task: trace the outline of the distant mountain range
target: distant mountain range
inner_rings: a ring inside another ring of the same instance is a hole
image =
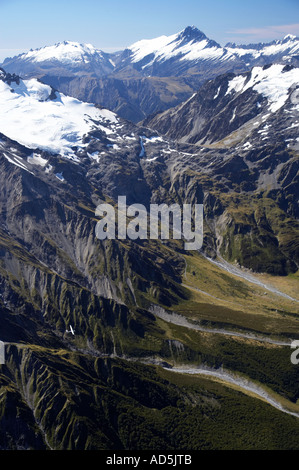
[[[57,68],[65,69],[71,73],[87,72],[99,77],[122,72],[129,74],[137,71],[144,76],[180,76],[192,73],[200,73],[203,66],[222,67],[229,67],[261,65],[274,62],[288,63],[299,58],[299,38],[289,34],[283,39],[264,44],[237,45],[229,42],[224,48],[193,26],[189,26],[182,31],[173,35],[141,40],[133,44],[123,51],[109,54],[95,48],[91,45],[67,41],[27,52],[12,58],[6,58],[2,65],[10,73],[14,67],[14,72],[22,75],[33,74],[44,68],[50,69]]]
[[[227,44],[224,48],[193,26],[189,26],[182,31],[174,35],[139,41],[120,52],[108,54],[89,45],[66,41],[55,45],[33,50],[15,57],[6,59],[1,66],[8,72],[15,73],[24,78],[40,78],[46,83],[64,93],[87,102],[96,103],[118,113],[122,117],[137,122],[158,111],[163,111],[180,103],[191,96],[203,82],[226,72],[242,73],[257,65],[264,65],[272,63],[298,64],[299,56],[299,39],[291,35],[286,36],[283,40],[274,41],[268,44],[258,44],[246,46],[238,46],[234,44]]]
[[[152,76],[180,76],[192,73],[199,73],[208,68],[217,71],[217,75],[223,71],[235,70],[239,67],[251,67],[255,65],[263,65],[274,62],[289,63],[299,58],[299,39],[294,36],[288,35],[282,40],[274,41],[268,44],[258,44],[247,46],[239,46],[232,44],[222,47],[216,42],[210,39],[202,32],[193,26],[189,26],[183,31],[170,37],[164,36],[150,40],[142,40],[129,47],[120,58],[117,66],[130,65],[141,73]]]

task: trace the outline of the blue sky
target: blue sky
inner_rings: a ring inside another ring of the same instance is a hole
[[[1,25],[0,30],[0,60],[21,52],[66,40],[88,43],[108,52],[124,48],[140,39],[173,34],[190,25],[195,25],[209,37],[224,45],[229,41],[240,43],[265,42],[282,37],[289,33],[299,35],[299,0],[152,0],[147,2],[140,0],[52,0],[48,1],[34,0],[0,0]]]

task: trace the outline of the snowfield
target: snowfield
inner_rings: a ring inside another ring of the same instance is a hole
[[[269,109],[272,113],[278,111],[286,102],[289,96],[289,91],[292,86],[299,84],[299,68],[294,68],[287,71],[283,70],[285,66],[280,64],[275,64],[270,67],[265,69],[261,67],[253,67],[249,81],[246,81],[247,77],[243,75],[238,76],[234,78],[229,82],[227,92],[226,94],[230,94],[233,91],[237,93],[243,93],[250,88],[256,91],[266,97],[269,103]]]
[[[0,132],[12,139],[29,148],[45,150],[51,153],[65,156],[74,154],[74,147],[85,147],[81,139],[94,128],[99,128],[108,135],[112,132],[109,126],[114,123],[118,123],[118,119],[113,112],[103,109],[97,109],[94,105],[85,103],[57,92],[55,98],[51,87],[42,83],[35,79],[20,81],[20,84],[14,83],[10,85],[0,80]]]

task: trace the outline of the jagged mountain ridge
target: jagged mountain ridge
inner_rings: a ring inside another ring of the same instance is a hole
[[[226,74],[206,83],[197,94],[181,105],[144,121],[144,125],[156,130],[165,138],[179,142],[186,152],[199,155],[195,162],[190,158],[190,167],[196,171],[200,168],[212,178],[217,178],[226,185],[230,181],[229,188],[240,184],[241,191],[268,192],[279,204],[281,208],[297,219],[299,215],[297,197],[299,185],[298,176],[298,137],[299,115],[298,97],[299,81],[299,69],[277,64],[272,66],[258,67],[243,75]],[[222,247],[224,253],[233,255],[233,250]],[[293,224],[296,234],[298,225],[295,221]]]
[[[130,66],[145,76],[177,76],[189,74],[189,68],[196,68],[191,70],[193,74],[201,71],[201,67],[205,67],[205,62],[210,66],[218,67],[221,72],[221,62],[232,62],[231,69],[245,64],[249,67],[275,62],[288,63],[299,55],[299,40],[296,36],[288,35],[283,39],[261,44],[239,45],[229,43],[223,47],[194,26],[189,26],[178,33],[170,36],[163,36],[152,39],[143,39],[133,44],[123,51],[108,54],[89,44],[84,44],[68,41],[30,51],[5,60],[2,65],[9,73],[14,66],[14,72],[24,77],[36,72],[34,66],[42,68],[44,63],[47,68],[64,66],[69,73],[78,73],[83,71],[91,73],[99,77],[113,73],[119,74],[120,70]]]
[[[149,40],[142,40],[132,45],[120,56],[118,61],[119,67],[125,67],[129,65],[143,74],[153,76],[181,76],[191,73],[197,73],[209,68],[218,68],[218,72],[238,67],[238,58],[214,41],[210,39],[198,29],[193,26],[187,28],[179,33],[171,36],[164,36]]]
[[[189,27],[179,33],[168,37],[164,36],[150,40],[142,40],[130,46],[125,54],[129,56],[125,59],[118,59],[126,64],[128,61],[142,73],[161,76],[168,76],[173,75],[177,76],[192,73],[198,73],[206,69],[216,69],[219,76],[222,72],[235,71],[244,67],[250,68],[256,65],[263,65],[275,62],[280,63],[292,63],[292,59],[297,60],[299,52],[299,38],[288,34],[284,39],[265,44],[247,46],[239,46],[232,44],[222,47],[215,41],[210,39],[194,26]]]
[[[25,78],[40,78],[46,83],[66,94],[82,100],[98,104],[118,113],[122,117],[137,122],[151,114],[173,107],[191,96],[206,80],[228,72],[243,72],[255,65],[262,65],[273,62],[284,63],[296,63],[298,52],[298,38],[289,37],[275,43],[251,50],[238,46],[222,47],[195,27],[189,26],[179,33],[150,40],[142,40],[130,46],[126,50],[111,54],[104,53],[90,45],[84,45],[68,41],[25,53],[13,58],[6,59],[2,65],[8,72],[15,73]]]
[[[250,65],[263,65],[262,61],[269,63],[277,61],[281,61],[281,63],[294,63],[294,65],[298,65],[299,48],[298,38],[294,35],[289,34],[280,40],[275,40],[269,43],[263,43],[243,45],[238,45],[234,43],[229,43],[225,46],[227,50],[243,58],[243,60],[248,60]]]
[[[298,188],[298,157],[299,143],[298,138],[299,116],[299,69],[277,64],[276,65],[253,68],[251,72],[240,75],[225,74],[203,85],[198,93],[184,103],[144,121],[144,125],[159,132],[161,136],[174,140],[192,149],[194,153],[204,154],[208,148],[214,153],[223,152],[231,156],[231,163],[227,165],[227,170],[234,172],[234,164],[236,168],[263,171],[256,175],[255,189],[275,191],[281,191],[281,184],[284,180],[284,197],[288,194],[292,214],[297,218],[299,214],[296,199]],[[221,170],[216,170],[217,160],[210,164],[207,162],[207,170],[211,167],[211,175],[216,171],[220,174]],[[276,152],[282,154],[277,160]],[[292,177],[284,179],[287,174]],[[239,179],[235,173],[236,182]]]
[[[297,149],[296,131],[298,126],[298,103],[299,69],[278,64],[270,66],[254,67],[251,71],[241,75],[225,74],[207,82],[200,88],[199,92],[177,107],[156,115],[145,120],[144,124],[177,141],[194,144],[213,144],[226,138],[235,131],[239,130],[242,138],[242,126],[246,127],[246,136],[249,146],[251,139],[250,133],[255,131],[255,139],[260,134],[259,139],[265,141],[269,139],[270,121],[276,117],[279,122],[275,122],[275,133],[279,130],[279,134],[287,139],[293,136],[293,140],[288,140],[289,145]],[[291,120],[288,126],[286,119]]]

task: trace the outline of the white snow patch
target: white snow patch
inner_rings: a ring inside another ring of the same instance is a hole
[[[299,126],[299,124],[297,121],[296,123],[291,123],[293,124],[284,130],[289,130]]]
[[[266,124],[268,125],[265,125],[262,129],[258,131],[259,134],[264,135],[268,134],[268,130],[270,129],[270,125]]]
[[[228,83],[228,88],[226,94],[227,95],[234,91],[237,93],[241,91],[243,89],[246,78],[245,76],[238,76],[234,78]]]
[[[145,143],[150,143],[163,142],[163,141],[162,137],[158,136],[152,136],[154,137],[147,138],[143,138]]]
[[[27,162],[33,165],[38,165],[44,167],[47,165],[48,161],[40,156],[40,155],[33,153],[31,156],[27,157]]]
[[[233,112],[232,118],[230,119],[229,123],[232,123],[234,120],[236,116],[236,107]]]
[[[213,99],[217,99],[220,93],[221,87],[222,86],[220,86],[217,91]]]
[[[188,103],[195,97],[197,93],[193,93],[190,98],[187,99],[183,104],[184,106]]]
[[[28,169],[20,160],[20,158],[18,162],[17,162],[13,159],[9,157],[6,153],[3,153],[3,155],[9,162],[18,167],[24,170],[29,172],[30,173],[31,173]]]
[[[252,148],[252,144],[250,142],[246,142],[243,146],[244,149],[247,149]]]
[[[99,152],[93,152],[92,154],[88,153],[87,154],[89,157],[90,158],[94,160],[98,163],[99,163],[100,159]]]
[[[299,68],[294,68],[288,71],[283,72],[284,65],[279,64],[275,64],[265,70],[261,67],[253,67],[250,79],[245,85],[246,77],[241,75],[236,77],[229,82],[228,87],[227,94],[234,90],[243,93],[250,88],[251,88],[267,98],[269,105],[269,109],[272,113],[278,111],[285,103],[288,98],[290,87],[295,84],[299,84]]]
[[[107,148],[111,148],[117,150],[121,149],[120,148],[117,144],[107,144],[106,146]]]

